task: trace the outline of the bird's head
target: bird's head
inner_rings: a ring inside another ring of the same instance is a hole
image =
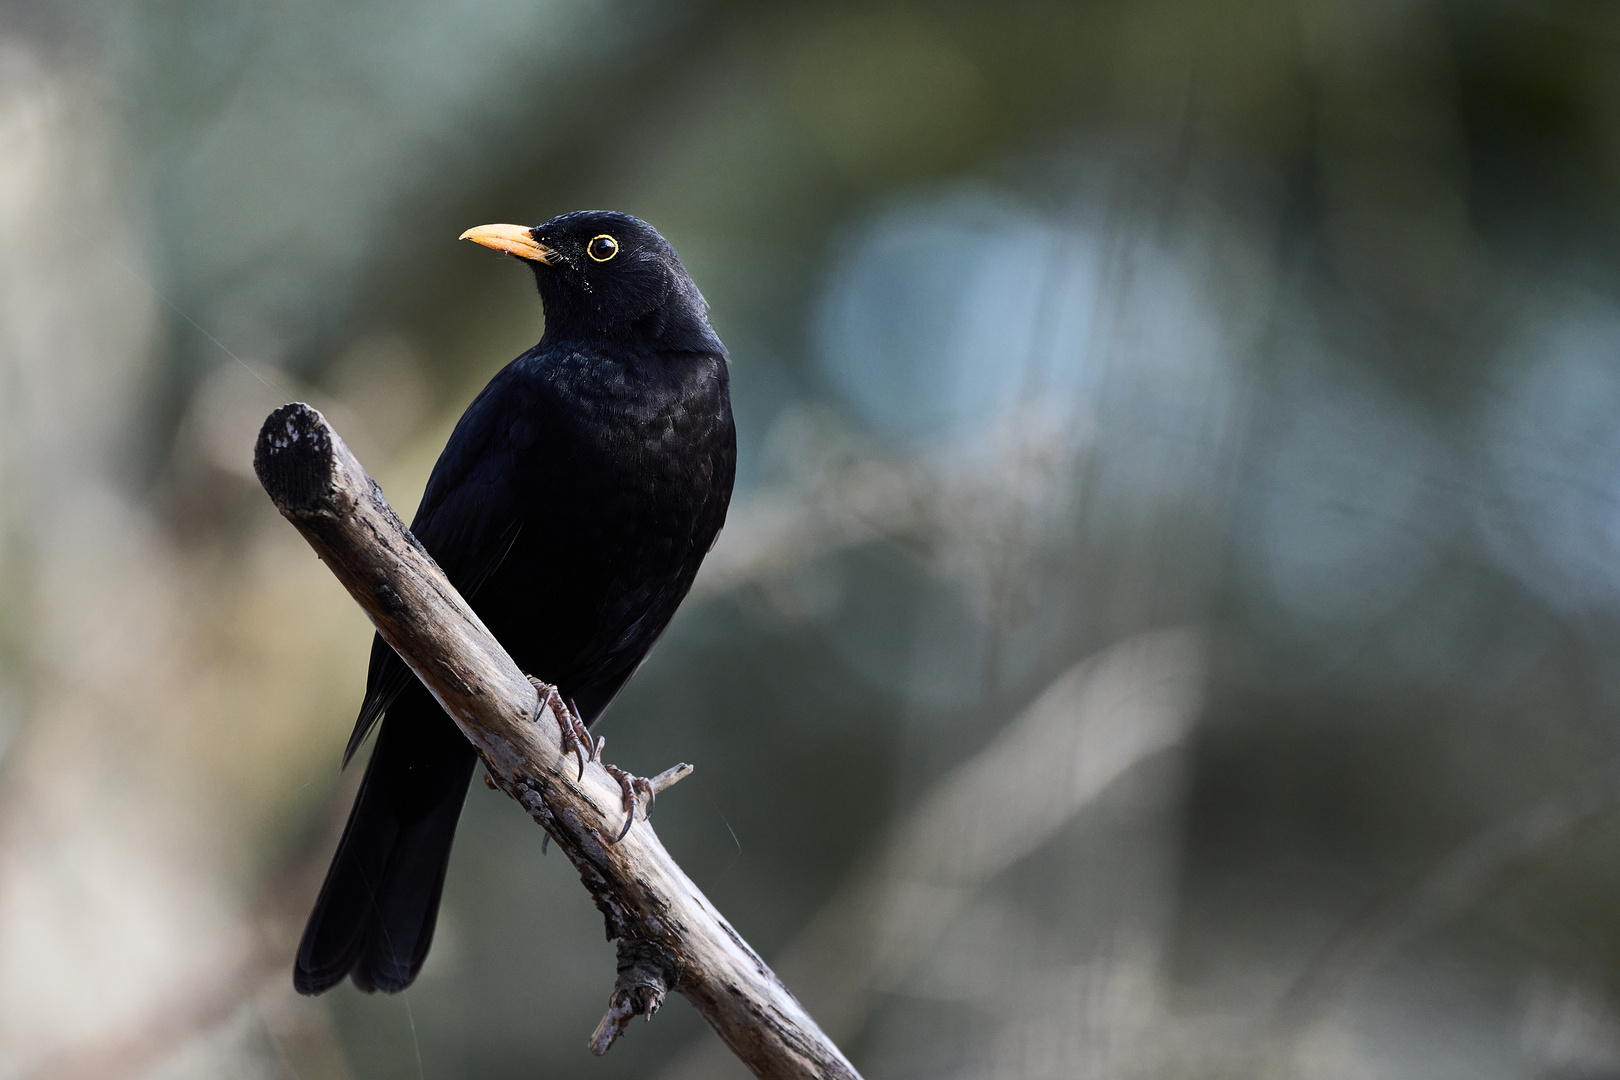
[[[534,272],[546,313],[548,339],[608,339],[665,350],[726,354],[707,319],[707,305],[670,244],[648,223],[627,214],[609,211],[581,211],[565,214],[533,227],[502,224],[480,226],[462,233],[462,237],[528,262]]]

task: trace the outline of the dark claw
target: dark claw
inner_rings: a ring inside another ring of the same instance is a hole
[[[623,795],[623,807],[626,813],[626,819],[623,827],[612,843],[617,844],[626,836],[635,819],[636,797],[635,781],[637,778],[616,766],[607,763],[604,767],[619,784]]]
[[[590,734],[577,713],[561,696],[556,686],[548,684],[529,675],[530,681],[541,695],[541,710],[550,710],[559,727],[563,754],[574,753],[578,761],[577,782],[582,781],[586,760],[586,748],[591,746]]]
[[[574,739],[574,750],[579,761],[579,767],[576,780],[582,782],[587,752],[592,745],[590,733],[572,699],[568,700],[566,711]]]
[[[590,734],[581,721],[577,713],[564,706],[563,711],[567,718],[573,750],[578,760],[578,770],[576,781],[582,781],[587,757],[586,750],[591,744]]]
[[[623,804],[626,814],[625,825],[611,843],[617,844],[626,836],[635,820],[635,813],[638,806],[640,793],[645,793],[648,799],[648,807],[645,816],[649,817],[656,801],[656,793],[651,784],[647,779],[631,774],[611,764],[605,764],[605,768],[619,784],[623,793]]]
[[[573,716],[569,712],[569,706],[562,706],[562,714],[570,718],[565,721],[560,716],[556,723],[565,731],[562,737],[562,753],[569,753],[570,749],[580,765],[580,772],[572,779],[576,784],[585,778],[585,746],[580,745],[580,741],[573,731]]]
[[[598,756],[594,751],[593,742],[590,736],[588,725],[584,724],[582,714],[578,708],[575,698],[569,697],[567,704],[579,726],[585,745],[590,753],[591,760],[597,760]]]

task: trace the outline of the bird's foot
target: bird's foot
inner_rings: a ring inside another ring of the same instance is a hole
[[[577,709],[572,703],[563,699],[557,687],[540,680],[531,675],[528,679],[540,695],[542,710],[550,710],[559,727],[563,754],[575,753],[578,761],[578,780],[582,781],[587,757],[595,761],[599,756],[600,746],[593,744],[592,738]]]
[[[612,764],[604,763],[604,767],[618,783],[623,793],[623,805],[626,815],[625,823],[621,831],[612,842],[616,844],[626,836],[635,819],[639,801],[639,795],[645,794],[647,798],[647,807],[645,816],[649,817],[656,802],[656,789],[652,781],[630,773]]]

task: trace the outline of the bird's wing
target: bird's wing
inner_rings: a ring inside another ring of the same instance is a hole
[[[524,524],[518,513],[521,503],[507,487],[513,474],[509,430],[518,405],[504,372],[488,385],[461,418],[432,472],[411,531],[469,603],[512,548]],[[345,767],[383,713],[416,676],[379,634],[373,641],[366,695],[342,760]]]

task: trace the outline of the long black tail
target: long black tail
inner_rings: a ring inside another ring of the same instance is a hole
[[[421,969],[431,943],[454,834],[477,757],[471,745],[423,687],[414,682],[389,708],[344,832],[299,946],[293,985],[301,994],[321,994],[349,976],[363,991],[397,992],[410,984]]]

